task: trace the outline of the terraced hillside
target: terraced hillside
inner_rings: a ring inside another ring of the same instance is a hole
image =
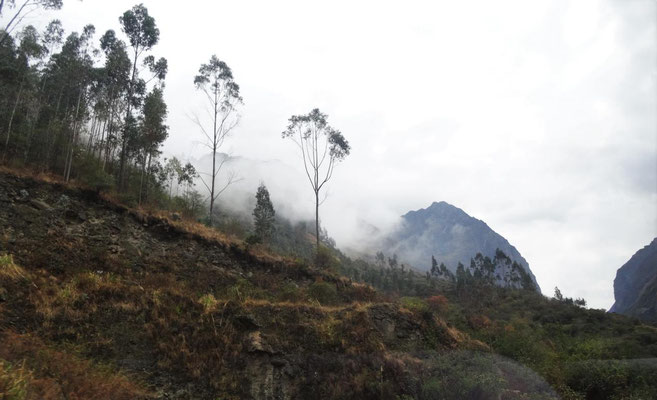
[[[412,355],[415,351],[479,346],[436,317],[410,311],[388,301],[368,286],[286,260],[233,243],[214,232],[197,227],[194,233],[183,223],[130,210],[106,200],[95,193],[1,173],[0,178],[0,215],[2,264],[0,268],[0,365],[14,388],[29,398],[374,398],[420,392],[424,367],[421,359]]]

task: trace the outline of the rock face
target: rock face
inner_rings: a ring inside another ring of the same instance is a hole
[[[495,232],[484,222],[470,216],[462,210],[445,202],[435,202],[428,208],[409,212],[403,216],[401,226],[385,239],[384,244],[387,253],[396,253],[401,262],[409,263],[414,267],[425,271],[431,268],[431,255],[435,257],[438,263],[443,263],[454,273],[458,263],[463,263],[466,267],[470,265],[470,261],[478,252],[493,259],[498,248],[513,261],[517,261],[527,272],[538,289],[538,284],[527,263],[515,247],[510,244],[505,238]]]
[[[657,321],[657,237],[651,243],[633,255],[628,262],[623,265],[617,272],[614,282],[614,288],[615,302],[609,311],[611,312],[635,316],[642,319],[650,321]]]

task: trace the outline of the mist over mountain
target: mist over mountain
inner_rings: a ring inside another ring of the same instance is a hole
[[[615,302],[609,311],[611,312],[635,316],[645,320],[653,321],[657,321],[657,237],[651,243],[638,251],[618,270],[614,283],[614,290]]]
[[[382,246],[388,254],[396,254],[401,262],[408,263],[414,267],[426,271],[431,267],[431,256],[435,257],[438,263],[443,263],[454,273],[458,263],[468,266],[471,260],[478,252],[493,259],[498,248],[510,258],[522,266],[529,274],[538,288],[537,280],[531,271],[527,262],[517,249],[503,237],[494,231],[484,222],[470,216],[461,209],[445,202],[435,202],[428,208],[409,212],[402,216],[402,222],[397,228],[382,240]]]
[[[406,213],[392,228],[380,225],[378,220],[371,220],[363,216],[352,222],[339,215],[325,214],[327,222],[337,218],[350,229],[358,240],[339,241],[339,246],[353,256],[372,255],[379,249],[385,249],[386,255],[398,254],[399,260],[423,271],[430,269],[432,254],[439,263],[445,263],[453,273],[459,261],[469,267],[471,259],[478,253],[494,259],[498,248],[507,255],[511,261],[515,261],[526,270],[538,288],[537,281],[524,257],[503,237],[492,230],[486,223],[470,216],[462,210],[445,202],[434,202],[430,207]],[[232,173],[236,179],[219,198],[220,212],[228,211],[249,217],[253,209],[255,188],[261,183],[265,183],[269,189],[276,212],[281,216],[291,221],[308,221],[313,219],[311,204],[305,201],[309,193],[305,176],[296,169],[280,160],[258,160],[217,153],[217,164],[224,163],[217,179],[217,187],[222,188]],[[212,155],[190,160],[205,179],[212,166]],[[359,214],[359,206],[349,211],[343,207],[339,210],[346,215]],[[206,187],[199,178],[196,183],[197,190],[204,192]],[[328,231],[329,236],[333,236],[334,232]]]

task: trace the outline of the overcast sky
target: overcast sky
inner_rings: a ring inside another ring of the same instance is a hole
[[[514,244],[529,263],[546,295],[551,295],[555,285],[568,297],[584,297],[593,308],[609,308],[613,302],[613,281],[617,269],[657,234],[657,4],[654,0],[576,1],[294,1],[144,1],[161,31],[161,41],[152,53],[170,60],[166,91],[171,132],[164,151],[186,157],[202,157],[201,136],[187,115],[201,111],[202,97],[194,91],[193,78],[199,66],[215,54],[231,66],[244,98],[241,123],[224,148],[233,154],[258,160],[282,160],[300,171],[301,161],[293,144],[280,139],[289,115],[305,113],[316,107],[329,114],[330,123],[343,132],[354,151],[336,171],[322,210],[324,224],[342,246],[356,241],[355,225],[359,218],[384,228],[394,223],[399,215],[444,199],[483,221]],[[118,17],[137,2],[120,0],[66,0],[63,11],[33,16],[32,24],[57,16],[69,32],[93,22],[99,35],[109,28],[120,31]],[[303,198],[293,199],[301,209],[313,210],[312,193],[308,187]]]

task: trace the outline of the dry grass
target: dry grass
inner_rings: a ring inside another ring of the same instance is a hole
[[[71,187],[78,187],[80,186],[73,183],[66,183],[61,176],[50,173],[42,172],[32,168],[20,167],[8,167],[4,165],[0,165],[0,173],[10,174],[22,178],[30,178],[39,181],[52,184],[59,184]]]
[[[32,381],[31,371],[27,370],[24,362],[20,365],[13,365],[10,363],[0,359],[0,398],[11,400],[21,400],[27,397],[28,389],[31,379]]]
[[[14,263],[13,256],[10,254],[0,254],[0,279],[20,280],[18,279],[29,280],[29,274],[22,268]]]
[[[273,302],[268,300],[256,299],[247,299],[241,303],[248,308],[269,307],[287,309],[304,309],[327,314],[339,312],[347,310],[364,310],[370,307],[372,303],[352,303],[340,306],[332,306],[322,305],[315,301],[305,302],[291,302],[287,301],[277,302]]]
[[[44,399],[113,399],[122,400],[151,398],[149,392],[125,376],[72,355],[52,349],[39,340],[29,335],[22,335],[7,331],[0,340],[0,398],[21,400]]]

